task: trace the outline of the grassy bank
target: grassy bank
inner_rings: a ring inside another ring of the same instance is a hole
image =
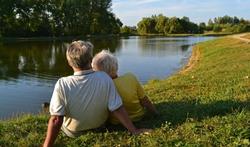
[[[161,115],[156,118],[146,114],[145,118],[135,125],[142,127],[153,128],[154,130],[151,134],[147,134],[136,136],[132,136],[120,127],[109,126],[108,129],[98,132],[88,132],[77,139],[72,139],[60,134],[56,142],[56,146],[151,146],[244,146],[250,146],[250,56],[250,45],[236,39],[227,37],[198,44],[194,49],[199,51],[199,59],[196,59],[195,66],[185,72],[180,72],[165,80],[151,80],[145,87],[146,92],[155,104]],[[48,118],[48,115],[39,115],[35,116],[30,115],[6,121],[0,121],[0,146],[38,146],[42,144],[45,136]]]

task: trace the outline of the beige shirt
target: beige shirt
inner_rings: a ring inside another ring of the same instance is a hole
[[[50,105],[50,114],[53,115],[64,116],[64,120],[63,125],[69,130],[74,132],[86,130],[96,128],[102,125],[106,121],[108,117],[109,111],[113,111],[119,108],[123,104],[120,97],[116,90],[112,80],[106,73],[102,72],[95,72],[91,70],[87,71],[75,72],[73,76],[64,77],[58,80],[55,86]]]

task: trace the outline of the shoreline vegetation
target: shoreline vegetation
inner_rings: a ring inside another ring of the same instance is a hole
[[[132,136],[120,126],[112,126],[108,125],[106,129],[98,132],[90,131],[78,138],[73,139],[66,137],[61,133],[56,141],[55,146],[250,146],[250,66],[249,62],[250,54],[250,45],[243,40],[231,36],[228,36],[196,44],[188,65],[183,70],[168,78],[163,80],[150,80],[144,87],[147,94],[154,103],[160,114],[158,117],[147,115],[141,121],[134,123],[139,127],[153,128],[153,132],[149,134],[144,134],[136,136]],[[40,114],[38,115],[26,115],[8,120],[0,121],[0,146],[40,146],[43,142],[45,137],[49,115],[47,114]],[[248,33],[247,38],[250,38]]]
[[[95,38],[120,37],[140,36],[147,36],[151,37],[155,36],[170,37],[180,37],[201,36],[201,37],[204,36],[223,36],[232,35],[232,33],[228,32],[219,33],[213,32],[208,32],[210,33],[198,34],[166,34],[168,35],[160,34],[146,34],[142,35],[138,34],[133,34],[125,35],[119,34],[121,35],[116,34],[102,35],[95,35],[77,36],[57,37],[3,37],[1,38],[0,36],[0,42],[7,42],[32,41],[69,41],[82,39]]]

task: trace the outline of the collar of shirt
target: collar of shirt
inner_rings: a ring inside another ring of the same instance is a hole
[[[74,75],[77,76],[90,74],[94,72],[91,68],[90,70],[87,70],[74,72]]]

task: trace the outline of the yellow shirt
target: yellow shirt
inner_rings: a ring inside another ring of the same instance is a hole
[[[132,121],[137,121],[141,119],[144,114],[144,109],[141,105],[139,99],[142,99],[145,95],[144,91],[141,85],[137,79],[133,74],[129,73],[127,73],[113,80],[117,90],[121,97],[123,102],[123,104],[128,113],[129,117]],[[114,124],[118,124],[119,122],[115,117],[111,115],[109,118],[109,121]]]

